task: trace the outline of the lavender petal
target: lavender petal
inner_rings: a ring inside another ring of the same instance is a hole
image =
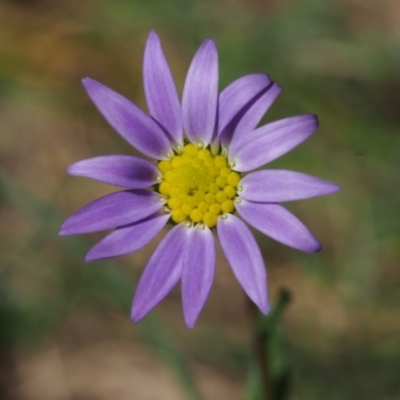
[[[125,140],[142,153],[150,157],[157,159],[165,159],[171,150],[171,145],[166,135],[155,121],[127,99],[104,85],[89,78],[84,78],[82,82],[88,94],[100,112],[109,123]]]
[[[210,39],[206,39],[202,44],[195,55],[191,63],[186,79],[183,92],[182,105],[182,113],[183,125],[188,138],[194,143],[201,143],[206,147],[210,142],[215,131],[218,93],[218,53],[214,41]]]
[[[266,315],[269,310],[267,291],[267,281],[265,265],[259,248],[254,237],[247,226],[238,218],[231,214],[227,214],[225,219],[220,218],[217,225],[218,236],[225,255],[237,279],[249,297],[259,308]]]
[[[306,174],[298,172],[286,170],[262,170],[253,172],[247,175],[241,180],[240,185],[242,189],[240,196],[245,199],[256,202],[272,202],[272,203],[296,200],[305,199],[329,194],[340,190],[340,186],[322,179]]]
[[[181,112],[181,108],[175,83],[161,46],[160,40],[156,33],[152,31],[149,36],[147,42],[144,57],[143,69],[145,93],[150,113],[171,135],[177,145],[182,145],[183,141],[183,136]]]
[[[163,205],[160,195],[152,191],[141,189],[131,190],[115,192],[98,199],[88,204],[76,212],[64,222],[59,233],[61,235],[68,235],[94,232],[129,224],[145,218],[160,209]]]
[[[210,229],[208,227],[200,228],[197,224],[191,231],[189,238],[189,242],[187,246],[183,260],[182,277],[182,298],[185,321],[188,328],[193,328],[198,317],[207,299],[214,279],[215,271],[215,264],[216,260],[214,239]]]
[[[229,143],[229,132],[233,131],[237,123],[238,116],[241,117],[247,110],[249,106],[272,82],[268,74],[258,73],[244,76],[236,80],[226,87],[221,93],[219,97],[219,104],[218,127],[219,138],[223,146],[227,147]]]
[[[188,228],[183,224],[179,224],[172,229],[161,242],[151,257],[139,281],[134,298],[131,314],[132,321],[137,322],[141,319],[169,293],[181,277],[183,253],[188,242],[189,232]]]
[[[283,207],[277,204],[269,203],[256,203],[241,199],[240,203],[236,204],[236,208],[241,217],[252,226],[268,236],[284,244],[302,251],[312,253],[318,252],[321,248],[321,244],[317,240],[299,219]]]
[[[270,123],[259,128],[231,144],[229,151],[230,160],[234,163],[236,171],[245,172],[258,168],[267,163],[285,154],[300,144],[316,131],[318,125],[318,121],[316,115],[303,115],[292,117]]]
[[[85,257],[86,262],[120,256],[128,254],[138,250],[148,243],[160,232],[167,222],[169,218],[169,215],[164,213],[156,213],[142,220],[136,222],[132,224],[117,228],[114,231],[99,242],[89,250]]]
[[[108,156],[101,156],[79,161],[68,167],[68,173],[72,175],[86,177],[110,184],[123,187],[135,189],[144,188],[152,185],[156,183],[159,172],[155,165],[144,159],[136,157],[124,155],[112,155]]]
[[[229,145],[234,147],[236,142],[243,143],[251,138],[251,133],[256,127],[262,118],[282,91],[282,88],[276,83],[272,83],[261,95],[261,96],[254,101],[243,116],[238,122],[232,133],[232,137]]]

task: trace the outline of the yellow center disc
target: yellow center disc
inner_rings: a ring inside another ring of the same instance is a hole
[[[193,144],[186,144],[180,154],[174,155],[169,161],[159,161],[158,167],[162,174],[162,178],[158,188],[160,194],[166,197],[167,203],[167,211],[171,213],[171,218],[176,224],[186,221],[194,223],[203,223],[212,229],[217,223],[218,217],[226,213],[231,213],[235,210],[234,201],[237,194],[237,186],[241,178],[240,174],[231,170],[224,155],[213,155],[208,149],[200,148]]]

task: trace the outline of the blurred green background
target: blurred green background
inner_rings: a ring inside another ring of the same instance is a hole
[[[89,100],[79,81],[87,75],[117,90],[145,109],[141,67],[144,45],[150,29],[158,31],[180,92],[191,58],[204,37],[214,37],[220,53],[220,89],[235,79],[253,72],[265,71],[285,89],[264,120],[268,121],[302,113],[318,113],[321,128],[311,139],[270,166],[303,171],[341,184],[343,191],[331,196],[288,204],[322,242],[325,248],[317,255],[302,254],[257,234],[267,264],[271,300],[282,286],[293,294],[273,354],[273,369],[289,371],[291,400],[400,399],[400,5],[397,0],[23,0],[0,0],[0,336],[0,399],[76,400],[107,399],[251,399],[251,374],[247,373],[252,328],[244,296],[220,251],[215,286],[194,331],[187,331],[182,320],[179,287],[139,325],[130,324],[129,311],[136,282],[158,239],[135,254],[118,259],[84,265],[83,254],[102,236],[58,237],[58,229],[64,218],[82,205],[115,189],[97,182],[67,176],[65,167],[78,160],[105,154],[131,154],[135,152],[107,124]]]

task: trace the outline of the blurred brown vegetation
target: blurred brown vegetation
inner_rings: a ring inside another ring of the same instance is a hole
[[[0,399],[200,399],[243,399],[251,328],[242,293],[220,251],[213,291],[194,331],[187,331],[183,324],[179,287],[143,322],[133,326],[129,319],[129,308],[136,281],[157,241],[136,253],[120,259],[84,265],[83,255],[101,235],[75,238],[59,238],[56,231],[64,218],[82,205],[116,188],[66,175],[66,166],[78,160],[104,154],[131,154],[135,152],[103,120],[81,87],[80,79],[87,75],[117,90],[145,109],[141,65],[145,39],[152,28],[158,32],[180,91],[194,50],[206,36],[215,38],[220,54],[221,88],[240,75],[266,70],[285,90],[265,120],[271,120],[305,112],[318,113],[321,125],[316,135],[292,153],[273,163],[273,167],[300,170],[340,183],[344,189],[337,195],[287,205],[307,224],[325,246],[318,255],[303,255],[257,234],[267,264],[271,300],[282,286],[289,289],[294,298],[284,317],[285,356],[278,354],[276,363],[291,369],[291,399],[400,399],[400,191],[399,184],[400,162],[400,6],[396,0],[287,1],[233,0],[205,1],[71,0],[1,0],[0,5],[0,248]]]

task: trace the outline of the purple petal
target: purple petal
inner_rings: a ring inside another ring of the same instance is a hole
[[[133,302],[131,317],[135,323],[142,318],[170,292],[181,276],[183,253],[188,243],[189,229],[183,224],[179,224],[172,229],[161,242],[150,259],[142,275],[138,284]]]
[[[210,291],[213,281],[215,273],[215,264],[216,260],[214,239],[210,229],[208,227],[200,228],[198,224],[191,231],[183,260],[182,277],[182,298],[185,321],[188,328],[193,328],[198,317],[204,305]]]
[[[104,85],[89,78],[84,78],[82,82],[88,94],[100,112],[109,123],[125,140],[142,153],[150,157],[157,159],[165,159],[168,152],[171,151],[171,145],[166,135],[160,127],[155,121],[127,99]]]
[[[109,156],[101,156],[80,161],[68,167],[68,173],[72,175],[86,177],[101,181],[113,185],[136,189],[148,187],[156,183],[159,172],[155,165],[148,161],[137,157],[122,155],[111,155]]]
[[[145,218],[160,209],[163,205],[160,195],[152,191],[148,190],[139,189],[137,190],[121,191],[109,194],[88,204],[76,212],[64,222],[59,233],[61,235],[67,235],[94,232],[129,224]]]
[[[273,122],[263,126],[248,134],[247,137],[242,135],[241,140],[238,140],[231,144],[229,151],[231,161],[235,164],[235,170],[242,172],[249,171],[259,167],[285,154],[301,143],[317,130],[318,122],[316,115],[301,115]]]
[[[178,145],[182,145],[183,141],[183,135],[181,115],[181,108],[175,83],[172,76],[170,69],[164,55],[159,38],[153,30],[148,37],[145,52],[143,69],[145,93],[150,113],[172,136],[174,140]]]
[[[239,195],[245,199],[257,202],[273,202],[271,203],[304,199],[330,194],[340,190],[340,186],[313,176],[298,172],[285,170],[263,170],[250,173],[243,178],[240,183],[242,190]]]
[[[321,248],[321,245],[315,237],[310,232],[299,219],[283,207],[277,204],[265,203],[256,203],[241,199],[240,203],[236,204],[236,208],[241,217],[247,222],[255,228],[274,239],[282,243],[302,251],[312,253],[318,252]]]
[[[242,116],[244,112],[252,101],[257,98],[259,94],[271,84],[271,79],[267,74],[259,73],[255,74],[247,75],[236,80],[226,87],[221,93],[219,98],[218,132],[221,136],[220,139],[225,148],[228,144],[226,134],[222,134],[227,127],[237,120],[238,115]]]
[[[235,146],[235,142],[243,142],[247,141],[250,136],[250,134],[256,127],[264,115],[268,110],[279,95],[283,89],[277,84],[273,83],[269,88],[265,90],[263,94],[251,104],[248,109],[243,116],[239,121],[233,132],[231,141],[229,145]]]
[[[259,248],[254,237],[246,225],[238,218],[231,214],[227,214],[226,218],[219,218],[217,226],[218,237],[225,255],[237,279],[246,293],[265,315],[269,310],[267,291],[267,281],[265,265]]]
[[[90,249],[85,258],[86,262],[119,256],[131,253],[141,248],[151,241],[161,230],[167,222],[170,216],[164,213],[156,213],[149,217],[132,224],[118,228]]]
[[[216,122],[217,103],[218,95],[218,53],[214,41],[210,39],[206,39],[202,44],[195,55],[191,63],[186,79],[183,92],[182,105],[182,112],[183,126],[188,137],[194,144],[199,142],[206,146],[209,144],[213,136]]]

